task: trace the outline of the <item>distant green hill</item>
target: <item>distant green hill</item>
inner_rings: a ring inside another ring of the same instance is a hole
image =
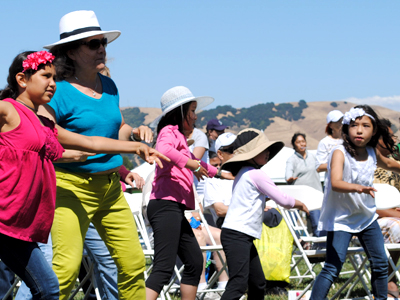
[[[289,121],[296,121],[305,117],[301,115],[304,109],[308,107],[308,106],[305,100],[299,100],[297,107],[290,103],[286,103],[274,104],[273,102],[269,102],[252,106],[248,108],[243,108],[237,109],[229,105],[219,106],[213,109],[205,110],[198,114],[198,119],[196,125],[199,127],[204,127],[209,120],[217,117],[223,115],[223,117],[219,118],[223,124],[232,127],[236,127],[247,126],[260,129],[265,129],[273,122],[272,118],[279,117]],[[125,122],[133,127],[138,127],[139,125],[144,124],[146,113],[140,112],[139,108],[135,107],[122,110]]]
[[[240,128],[242,126],[246,126],[264,130],[273,122],[272,118],[279,117],[289,121],[296,121],[300,119],[305,119],[302,115],[304,109],[308,107],[304,100],[300,100],[296,106],[290,103],[283,103],[275,105],[273,102],[264,103],[255,105],[248,108],[243,108],[237,109],[229,105],[219,106],[213,109],[205,110],[198,114],[198,118],[196,124],[198,128],[205,126],[210,119],[217,118],[219,115],[219,118],[223,124],[228,126],[232,129],[234,127]],[[148,114],[140,111],[141,110],[137,107],[121,109],[123,116],[126,123],[133,127],[137,127],[145,123],[145,119]],[[124,164],[129,170],[143,162],[138,156],[131,154],[124,154]]]

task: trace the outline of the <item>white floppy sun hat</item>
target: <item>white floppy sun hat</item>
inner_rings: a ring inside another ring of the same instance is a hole
[[[187,88],[183,86],[177,86],[172,88],[165,92],[161,98],[161,104],[162,114],[156,118],[153,122],[150,123],[150,127],[155,128],[160,120],[164,116],[169,112],[178,107],[184,104],[192,101],[196,101],[197,103],[196,113],[214,101],[214,98],[208,96],[194,97],[191,91]]]
[[[120,36],[121,32],[117,30],[108,31],[104,31],[101,29],[95,13],[92,11],[80,10],[82,11],[74,11],[67,14],[62,17],[59,24],[60,38],[58,42],[44,46],[44,48],[49,49],[53,47],[82,39],[93,36],[98,35],[102,35],[106,38],[108,43],[113,41]]]

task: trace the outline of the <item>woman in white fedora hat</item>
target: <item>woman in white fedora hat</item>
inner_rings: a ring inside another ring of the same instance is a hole
[[[109,250],[118,268],[118,299],[145,299],[144,271],[145,265],[144,256],[139,242],[133,216],[123,194],[119,180],[118,170],[122,164],[122,157],[118,154],[113,155],[96,155],[87,159],[86,161],[66,164],[56,164],[57,186],[56,211],[52,230],[53,248],[53,268],[60,282],[60,299],[68,299],[77,277],[82,255],[83,244],[90,222],[92,222]],[[63,16],[60,21],[60,41],[45,46],[56,56],[55,63],[58,79],[56,92],[46,111],[42,112],[67,130],[90,136],[95,135],[118,139],[151,142],[153,137],[150,129],[144,125],[134,129],[125,123],[119,108],[119,97],[117,88],[111,79],[98,73],[105,67],[106,46],[120,35],[120,30],[106,31],[102,30],[93,11],[74,11]]]
[[[277,141],[270,141],[265,134],[253,128],[241,130],[233,144],[234,156],[222,165],[222,169],[230,171],[235,177],[233,186],[232,197],[222,228],[221,239],[227,260],[229,275],[229,280],[221,300],[231,300],[240,299],[247,290],[249,300],[264,300],[265,278],[257,251],[253,243],[253,239],[260,239],[261,235],[266,196],[283,206],[289,208],[298,208],[308,213],[307,207],[301,202],[286,194],[282,193],[269,177],[260,168],[276,155],[284,146],[283,142]]]
[[[184,215],[184,209],[195,209],[195,203],[193,185],[193,174],[200,180],[203,176],[212,177],[218,172],[216,168],[197,159],[190,151],[187,144],[187,138],[184,133],[192,130],[197,119],[196,112],[210,103],[215,99],[208,97],[194,97],[190,90],[182,86],[177,86],[166,91],[161,99],[162,114],[150,126],[157,126],[157,140],[156,149],[170,158],[171,162],[165,163],[163,169],[156,167],[155,175],[147,211],[147,215],[154,232],[154,249],[155,253],[153,270],[146,282],[146,299],[149,300],[157,298],[163,286],[167,284],[172,275],[177,254],[185,265],[181,281],[181,294],[183,300],[194,300],[202,271],[203,265],[203,257],[197,241],[189,223]]]

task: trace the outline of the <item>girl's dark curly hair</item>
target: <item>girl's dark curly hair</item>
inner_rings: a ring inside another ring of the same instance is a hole
[[[187,115],[190,105],[193,101],[192,101],[179,106],[166,114],[166,115],[162,117],[158,124],[157,129],[157,135],[158,135],[162,128],[163,128],[168,125],[178,125],[179,130],[183,135],[183,123]]]
[[[16,99],[19,95],[19,86],[16,79],[16,75],[21,72],[23,72],[23,67],[22,65],[24,60],[26,60],[28,55],[36,51],[26,51],[17,55],[14,59],[9,69],[9,73],[7,79],[7,86],[2,90],[0,90],[0,100],[8,98]],[[29,69],[24,72],[27,81],[34,74],[38,71],[37,70]],[[38,70],[42,69],[47,65],[41,64],[38,66]]]
[[[373,126],[373,130],[376,130],[376,133],[372,136],[370,141],[367,144],[367,146],[376,147],[381,136],[385,146],[392,154],[393,152],[394,142],[388,131],[388,127],[382,123],[375,111],[371,107],[367,105],[358,105],[354,108],[360,108],[364,110],[367,114],[371,115],[374,119],[370,118]],[[342,129],[342,133],[343,145],[347,152],[349,152],[352,157],[356,157],[357,153],[355,146],[351,141],[349,135],[349,127],[353,122],[352,120],[349,124],[343,124]]]
[[[400,154],[398,145],[395,144],[393,148],[392,148],[393,150],[391,154],[391,155],[395,160],[399,161],[400,159]],[[392,124],[390,120],[386,118],[382,118],[384,119],[380,119],[381,123],[388,128],[388,129],[392,127]],[[388,150],[390,151],[389,148]]]

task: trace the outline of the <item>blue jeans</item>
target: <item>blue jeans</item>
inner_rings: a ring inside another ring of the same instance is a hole
[[[353,235],[358,237],[370,262],[372,275],[371,279],[372,291],[376,299],[387,299],[387,291],[388,263],[384,248],[383,236],[377,221],[375,221],[363,231],[355,234],[342,231],[329,231],[327,237],[327,248],[326,261],[324,267],[316,279],[310,299],[314,299],[318,300],[325,299],[332,284],[338,276],[345,261],[348,246]]]
[[[15,274],[5,265],[3,261],[0,261],[0,299],[3,299],[6,294],[7,293],[14,282],[15,278]],[[12,300],[12,295],[11,295],[5,300]]]
[[[114,300],[118,300],[117,273],[117,268],[105,244],[99,235],[93,224],[91,223],[88,229],[85,240],[84,247],[89,256],[94,263],[94,272],[101,297],[101,299]],[[47,244],[38,243],[38,244],[50,266],[52,265],[52,249],[51,234]],[[14,300],[28,300],[33,299],[29,289],[23,281]]]
[[[32,292],[33,299],[54,300],[59,300],[59,288],[58,279],[46,260],[42,252],[36,243],[32,242],[28,242],[12,238],[6,235],[0,234],[0,245],[7,245],[4,247],[0,247],[0,259],[16,274],[25,282]]]
[[[41,243],[37,243],[45,258],[49,266],[52,267],[52,246],[51,235],[49,235],[48,243],[47,244]],[[28,300],[32,299],[32,295],[30,290],[24,281],[21,284],[20,288],[18,290],[15,300]]]
[[[115,263],[111,256],[109,251],[92,223],[90,223],[85,239],[84,248],[88,254],[90,258],[94,263],[94,272],[101,297],[102,299],[117,300],[118,298],[118,287],[117,283],[118,277],[118,271]]]
[[[317,237],[326,236],[326,231],[318,231],[317,229],[320,216],[320,210],[313,210],[315,211],[310,211],[310,213],[308,217],[311,223],[313,236]]]

